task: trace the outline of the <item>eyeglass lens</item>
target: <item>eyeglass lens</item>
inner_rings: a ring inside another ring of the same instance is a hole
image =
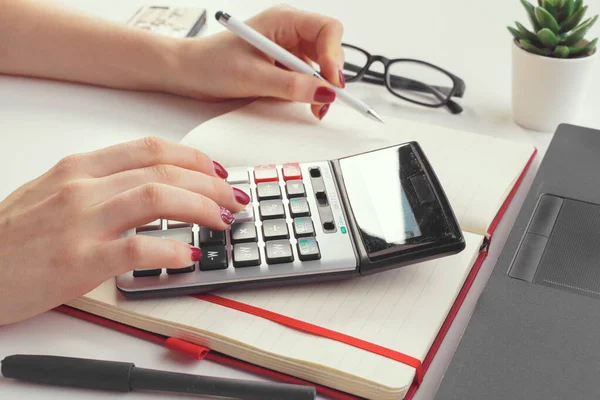
[[[454,83],[450,76],[426,64],[410,61],[396,61],[389,64],[388,73],[384,77],[382,63],[372,64],[363,77],[363,81],[382,84],[386,83],[392,92],[404,98],[423,104],[436,106],[444,102],[453,88]],[[369,61],[367,55],[361,51],[344,45],[344,73],[346,80],[354,79]]]

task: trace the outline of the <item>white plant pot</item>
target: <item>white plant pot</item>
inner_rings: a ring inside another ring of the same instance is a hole
[[[512,110],[514,122],[527,129],[544,132],[554,132],[559,124],[564,123],[577,124],[581,107],[589,85],[594,64],[597,58],[598,51],[589,56],[570,59],[561,59],[541,56],[530,53],[522,49],[517,43],[513,41],[512,60]]]

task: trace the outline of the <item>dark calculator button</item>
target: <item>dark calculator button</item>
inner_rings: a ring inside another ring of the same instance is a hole
[[[286,190],[287,196],[288,198],[297,197],[301,197],[305,196],[305,190],[303,182],[299,180],[291,180],[286,182]]]
[[[287,224],[284,219],[278,219],[274,220],[267,220],[263,222],[263,234],[265,241],[277,239],[289,239],[289,234]]]
[[[263,182],[257,184],[257,194],[259,200],[264,200],[277,199],[281,198],[281,190],[278,182]]]
[[[189,223],[178,221],[168,220],[167,223],[167,227],[168,229],[172,229],[186,227],[191,227],[192,225],[193,224]]]
[[[244,243],[242,244],[237,244],[233,246],[233,263],[234,267],[244,267],[257,266],[261,264],[261,260],[258,245],[255,243]]]
[[[138,277],[159,276],[162,272],[162,269],[148,269],[144,270],[134,270],[133,273],[133,277]]]
[[[186,228],[180,228],[174,229],[153,231],[143,232],[138,233],[139,235],[143,235],[174,240],[188,244],[192,244],[193,242],[192,230],[191,226]]]
[[[315,238],[303,238],[298,240],[297,245],[299,257],[302,261],[316,260],[320,259],[320,253],[318,244]]]
[[[199,269],[203,271],[215,270],[226,269],[228,266],[227,256],[225,247],[215,246],[205,247],[202,250],[202,257],[199,265]]]
[[[310,216],[310,210],[308,202],[306,198],[292,198],[289,203],[291,216],[293,217],[297,217]]]
[[[310,217],[299,217],[294,219],[293,226],[295,237],[314,236],[315,232],[313,223]]]
[[[243,210],[239,212],[234,214],[235,221],[240,222],[250,222],[254,221],[254,209],[252,205],[253,204],[248,204]]]
[[[262,220],[267,219],[285,218],[285,213],[283,203],[279,200],[266,200],[260,202],[259,205],[260,216]]]
[[[256,227],[254,222],[245,222],[243,223],[236,223],[232,224],[231,229],[231,238],[233,243],[252,242],[257,242],[257,234]]]
[[[266,243],[265,251],[266,253],[266,259],[268,264],[274,264],[292,262],[293,260],[293,255],[290,242],[287,240],[277,240],[275,241],[270,241]]]
[[[195,266],[194,265],[190,265],[190,266],[184,268],[174,269],[167,269],[167,274],[177,274],[193,272],[195,270]]]
[[[225,231],[213,230],[206,227],[201,227],[199,233],[199,237],[202,248],[204,246],[221,245],[225,245]]]

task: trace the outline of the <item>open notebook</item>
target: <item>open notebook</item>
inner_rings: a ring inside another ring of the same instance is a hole
[[[374,122],[341,105],[335,105],[323,121],[316,121],[305,105],[260,99],[241,109],[202,124],[184,138],[183,143],[198,148],[226,166],[249,166],[268,163],[325,160],[413,140],[419,142],[434,168],[464,231],[467,247],[460,254],[366,277],[336,282],[266,289],[247,289],[215,293],[221,298],[235,300],[234,308],[210,298],[189,296],[157,300],[127,300],[120,296],[112,279],[85,296],[71,302],[68,306],[164,336],[182,339],[247,362],[361,397],[383,399],[404,399],[413,390],[417,368],[399,361],[387,354],[404,354],[423,363],[431,356],[448,326],[486,253],[485,246],[499,217],[499,212],[535,154],[533,147],[479,135],[402,120],[387,120],[385,125]],[[243,310],[244,304],[328,330],[368,343],[384,350],[378,354],[358,346],[283,325],[264,316],[257,316]]]

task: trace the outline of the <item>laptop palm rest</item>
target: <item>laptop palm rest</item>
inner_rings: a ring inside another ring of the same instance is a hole
[[[539,198],[533,214],[510,266],[509,275],[513,278],[591,297],[600,298],[600,205],[543,193]]]

